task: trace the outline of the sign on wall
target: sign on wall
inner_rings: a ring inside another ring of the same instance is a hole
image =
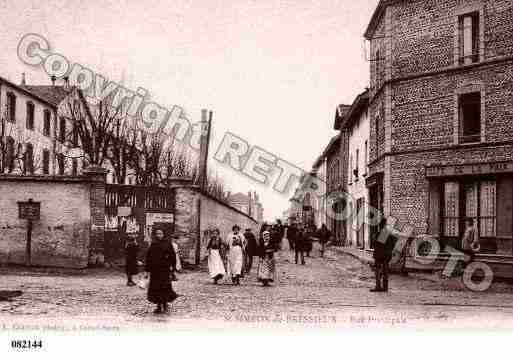
[[[30,199],[26,202],[18,202],[19,215],[19,219],[34,220],[39,220],[40,218],[40,202],[35,202],[31,200],[33,199]]]
[[[462,165],[435,166],[426,168],[426,177],[444,177],[448,176],[469,175],[494,174],[507,173],[513,172],[513,162],[496,162],[494,163],[468,164]]]

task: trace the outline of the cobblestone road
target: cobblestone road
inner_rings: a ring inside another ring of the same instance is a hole
[[[511,286],[496,284],[488,292],[478,293],[467,291],[457,285],[450,287],[435,282],[412,277],[392,276],[390,293],[370,293],[373,277],[371,269],[350,256],[328,251],[326,257],[307,258],[307,266],[294,265],[291,252],[283,251],[278,254],[278,282],[273,286],[265,289],[256,281],[255,270],[237,287],[225,282],[217,286],[213,285],[205,270],[180,274],[174,289],[182,296],[174,302],[170,315],[154,315],[152,305],[145,300],[145,292],[137,287],[126,287],[123,273],[103,270],[90,270],[73,274],[28,272],[22,269],[2,269],[0,273],[0,289],[23,290],[23,295],[9,302],[0,302],[0,329],[14,329],[12,327],[40,329],[45,326],[59,330],[88,329],[137,328],[143,327],[157,329],[180,328],[233,328],[356,327],[459,327],[494,328],[513,327],[513,293]]]

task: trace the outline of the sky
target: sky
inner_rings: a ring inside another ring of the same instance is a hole
[[[152,100],[171,109],[173,105],[181,106],[193,120],[199,120],[202,107],[214,111],[213,138],[210,153],[212,158],[227,130],[244,139],[252,146],[257,146],[307,171],[336,132],[333,128],[335,109],[338,104],[349,104],[369,83],[369,64],[365,57],[363,33],[379,0],[208,0],[143,1],[57,0],[43,2],[38,0],[5,0],[0,3],[0,42],[2,46],[0,57],[0,75],[16,83],[21,81],[21,73],[25,71],[28,85],[51,84],[42,68],[26,66],[17,57],[17,45],[25,33],[37,33],[49,40],[52,50],[65,56],[73,63],[79,63],[112,80],[122,82],[132,90],[142,87],[148,90]],[[218,162],[210,160],[210,170],[218,174],[232,192],[257,191],[264,206],[264,217],[269,220],[277,218],[289,207],[290,191],[284,194],[272,190],[273,182],[263,185]]]

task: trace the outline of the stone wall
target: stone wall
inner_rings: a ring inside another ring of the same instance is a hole
[[[206,256],[206,246],[209,238],[208,231],[214,227],[219,229],[223,238],[229,234],[233,225],[237,224],[244,230],[247,228],[252,228],[254,233],[258,233],[259,227],[258,222],[242,212],[223,203],[214,198],[201,193],[197,187],[193,186],[186,186],[182,187],[175,187],[176,204],[175,211],[175,234],[179,236],[178,243],[180,249],[182,260],[189,263],[195,263],[198,251],[197,244],[197,239],[200,238],[199,256],[202,261]],[[198,232],[198,220],[200,227]],[[201,216],[198,218],[198,212]],[[197,203],[200,199],[201,203]]]
[[[40,220],[33,223],[31,260],[33,265],[40,266],[83,268],[87,266],[89,257],[89,242],[91,227],[91,185],[96,182],[87,177],[43,177],[33,176],[29,177],[9,176],[1,175],[0,180],[0,263],[25,264],[27,221],[18,218],[18,201],[26,201],[31,198],[36,202],[41,202]]]

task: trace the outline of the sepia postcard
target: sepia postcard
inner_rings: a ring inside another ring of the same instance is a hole
[[[0,0],[0,16],[0,352],[49,354],[65,343],[78,354],[116,344],[125,348],[124,357],[153,344],[188,347],[175,355],[188,355],[195,348],[209,356],[223,339],[207,334],[225,332],[241,347],[226,352],[262,356],[272,342],[291,356],[328,356],[339,341],[362,348],[345,355],[383,355],[393,339],[379,334],[468,330],[493,331],[513,329],[513,21],[513,2],[509,0],[90,0]],[[422,346],[442,352],[446,338],[402,338],[400,355],[412,356]],[[451,341],[474,354],[481,337],[469,335]],[[344,339],[321,337],[332,344],[316,345],[317,333],[340,333]]]

